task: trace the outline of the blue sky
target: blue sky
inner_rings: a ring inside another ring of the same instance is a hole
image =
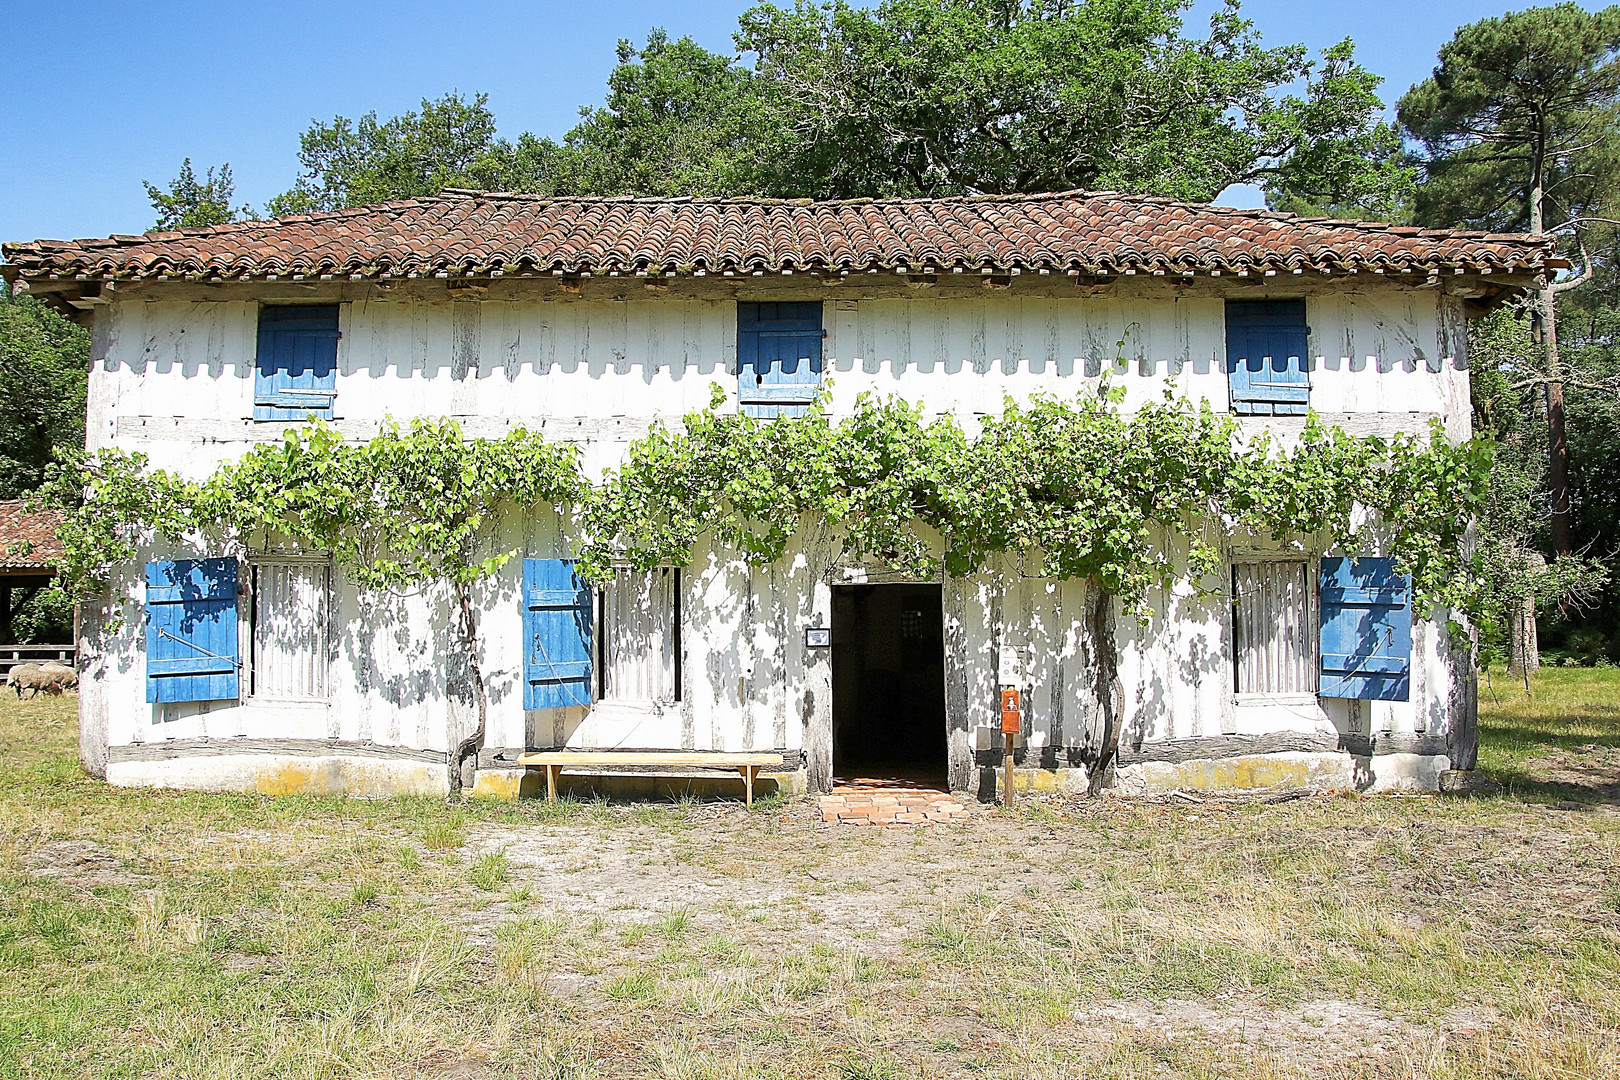
[[[448,91],[488,92],[503,134],[561,135],[573,124],[579,105],[600,103],[619,37],[641,40],[654,25],[691,36],[710,49],[727,48],[744,0],[651,3],[632,0],[550,3],[485,0],[473,5],[413,0],[358,0],[250,2],[14,2],[0,21],[0,54],[11,77],[0,119],[0,239],[68,238],[143,231],[154,218],[140,182],[165,183],[188,155],[199,168],[228,161],[235,172],[238,199],[257,204],[290,186],[296,175],[297,138],[312,120],[376,110],[386,118]],[[1315,50],[1352,36],[1363,64],[1385,76],[1387,101],[1430,72],[1437,48],[1463,23],[1507,10],[1506,4],[1464,0],[1247,0],[1243,8],[1269,44],[1303,42]],[[1234,188],[1223,201],[1258,206],[1258,193]],[[1188,29],[1204,27],[1212,0],[1199,0]]]

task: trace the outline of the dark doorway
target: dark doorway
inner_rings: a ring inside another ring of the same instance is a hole
[[[924,584],[840,585],[833,588],[832,624],[833,698],[833,772],[841,779],[867,778],[900,780],[943,787],[947,779],[947,746],[944,689],[944,654],[941,586]]]

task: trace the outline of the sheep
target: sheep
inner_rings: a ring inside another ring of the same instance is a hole
[[[34,693],[30,696],[37,695],[39,683],[45,678],[39,664],[17,664],[11,668],[6,679],[6,685],[14,689],[19,700],[21,699],[25,688],[31,689]]]
[[[22,698],[24,689],[31,690],[30,698],[42,692],[58,696],[66,689],[77,685],[77,674],[73,669],[59,663],[50,662],[45,664],[20,664],[13,667],[8,674],[5,684],[14,688],[18,698]]]
[[[75,668],[59,661],[46,661],[40,665],[42,671],[54,677],[62,689],[75,689],[78,684],[78,674]]]

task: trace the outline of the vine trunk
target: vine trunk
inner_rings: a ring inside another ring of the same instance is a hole
[[[1120,717],[1123,711],[1123,690],[1118,678],[1118,662],[1114,612],[1114,595],[1099,586],[1094,591],[1094,599],[1088,618],[1088,629],[1094,646],[1096,662],[1094,693],[1103,717],[1103,727],[1096,764],[1089,778],[1088,793],[1094,797],[1102,791],[1109,769],[1114,765],[1119,739]]]
[[[476,756],[482,749],[487,723],[487,695],[479,664],[477,632],[469,583],[456,581],[454,588],[462,617],[463,641],[477,707],[477,724],[475,730],[457,745],[451,756],[450,766],[450,788],[452,796],[459,795],[462,789],[462,769],[469,752]]]

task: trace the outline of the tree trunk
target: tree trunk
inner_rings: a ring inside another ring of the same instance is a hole
[[[1548,481],[1551,517],[1551,541],[1556,556],[1568,556],[1572,550],[1571,507],[1569,483],[1563,375],[1556,328],[1556,295],[1550,285],[1540,290],[1539,315],[1546,352],[1546,398],[1548,429]]]
[[[1534,676],[1539,670],[1539,655],[1536,605],[1534,597],[1526,597],[1508,615],[1508,674],[1515,677]]]
[[[462,766],[469,753],[475,756],[482,749],[487,723],[487,695],[478,660],[477,632],[469,585],[463,581],[454,585],[462,619],[463,639],[477,706],[477,725],[474,732],[458,744],[452,753],[450,763],[450,787],[452,796],[459,795],[462,789]]]
[[[1104,723],[1098,758],[1089,778],[1088,792],[1093,798],[1100,793],[1115,762],[1120,734],[1120,718],[1123,711],[1123,691],[1118,678],[1118,661],[1113,608],[1114,596],[1098,585],[1089,618],[1089,631],[1095,651],[1096,667],[1094,693],[1102,713]]]

